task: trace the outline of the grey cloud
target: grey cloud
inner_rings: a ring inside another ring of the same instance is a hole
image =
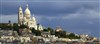
[[[99,5],[98,7],[99,3],[100,2],[35,2],[31,3],[33,2],[28,2],[29,6],[30,9],[32,14],[33,14],[33,13],[38,15],[39,14],[43,15],[42,14],[44,15],[49,14],[51,16],[55,16],[53,15],[57,16],[54,14],[65,14],[66,13],[71,14],[69,13],[74,13],[80,9],[81,8],[91,9],[98,10]],[[23,10],[25,9],[25,5],[28,3],[24,2],[26,3],[22,2],[23,3],[19,2],[3,2],[2,5],[3,8],[1,9],[4,11],[3,12],[1,12],[6,14],[5,12],[7,12],[7,14],[11,14],[13,13],[14,15],[16,13],[19,6],[21,4],[24,9]],[[9,12],[10,9],[13,9],[13,12]],[[6,9],[6,10],[4,10],[3,9]],[[9,11],[5,11],[7,10],[8,10]]]
[[[8,23],[8,22],[10,19],[12,23],[17,23],[17,14],[7,15],[0,14],[0,23]]]
[[[44,16],[40,15],[39,16],[39,17],[40,19],[44,17],[50,20],[57,19],[64,19],[65,20],[70,19],[68,20],[75,19],[86,19],[84,20],[92,19],[90,20],[95,19],[99,19],[100,15],[99,17],[100,12],[94,10],[82,8],[79,8],[81,9],[75,12],[77,13],[66,14],[68,13],[64,14],[57,14],[59,15],[63,15],[61,16],[46,16],[42,15]],[[37,16],[38,18],[38,15],[36,15]]]

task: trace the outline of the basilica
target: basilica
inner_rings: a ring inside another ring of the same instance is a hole
[[[37,30],[43,30],[42,24],[41,26],[39,23],[38,25],[34,16],[32,18],[31,13],[29,9],[28,4],[26,6],[25,12],[24,10],[24,14],[22,8],[20,5],[18,12],[18,24],[21,25],[23,24],[29,27],[29,28],[33,28]]]

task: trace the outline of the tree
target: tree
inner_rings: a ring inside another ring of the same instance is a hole
[[[80,37],[75,35],[76,34],[72,33],[68,35],[66,35],[66,38],[73,39],[80,39]]]
[[[48,30],[47,29],[43,29],[43,31],[47,32]]]
[[[11,24],[11,21],[9,19],[8,23]]]
[[[19,27],[17,23],[14,23],[13,26],[13,30],[16,31],[17,31],[18,35],[20,35],[19,31]]]
[[[0,24],[0,28],[3,29],[8,29],[10,26],[6,23],[2,23],[4,24]]]
[[[54,35],[55,34],[54,30],[50,27],[47,28],[48,33],[49,31],[51,35]]]
[[[50,27],[47,28],[42,30],[45,32],[50,32],[51,35],[54,35],[55,34],[54,30]]]
[[[28,26],[26,25],[20,25],[19,28],[28,28]]]
[[[31,30],[33,34],[37,35],[35,36],[40,36],[41,34],[42,33],[38,30],[35,30],[33,27]]]
[[[8,26],[7,26],[10,30],[14,27],[11,25],[11,23],[10,19],[8,22]]]
[[[68,36],[73,37],[76,35],[73,33],[72,33]]]
[[[66,38],[66,31],[62,31],[56,32],[55,30],[55,35],[61,38]]]

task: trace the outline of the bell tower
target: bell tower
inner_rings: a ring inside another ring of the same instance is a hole
[[[21,25],[23,24],[23,12],[21,7],[20,5],[18,12],[18,24]]]

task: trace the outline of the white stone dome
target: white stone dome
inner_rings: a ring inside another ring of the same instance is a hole
[[[24,15],[30,15],[31,14],[29,9],[28,8],[28,4],[26,8],[26,9],[24,13],[26,14]]]
[[[35,21],[35,17],[31,17],[33,18],[31,19]]]

